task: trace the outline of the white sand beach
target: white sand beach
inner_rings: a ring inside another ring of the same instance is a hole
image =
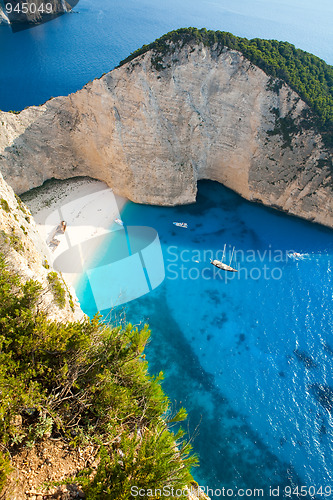
[[[71,249],[84,242],[89,242],[89,245],[85,245],[85,255],[81,255],[82,262],[90,259],[103,239],[96,237],[107,235],[115,219],[120,217],[121,212],[127,200],[115,194],[105,183],[88,178],[75,178],[64,181],[51,180],[41,187],[25,193],[22,197],[35,219],[40,235],[48,245],[49,251],[49,264],[53,264],[59,256],[66,255],[66,272],[56,266],[58,271],[62,271],[65,279],[74,286],[80,274],[76,272],[67,272],[71,269],[78,270],[77,252],[67,252]],[[63,220],[66,224],[66,232],[56,231]],[[50,244],[52,239],[56,244]]]

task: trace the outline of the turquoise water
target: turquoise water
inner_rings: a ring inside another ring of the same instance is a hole
[[[264,488],[265,498],[269,498],[269,486],[281,485],[332,486],[333,456],[333,421],[332,417],[333,397],[328,387],[333,387],[333,343],[332,280],[333,232],[247,202],[217,183],[201,181],[197,204],[174,208],[150,207],[129,203],[121,216],[128,226],[151,226],[159,235],[164,257],[166,277],[162,285],[147,295],[131,302],[125,308],[126,319],[135,323],[148,322],[152,330],[152,339],[147,352],[151,373],[165,372],[164,388],[177,405],[184,405],[189,412],[190,432],[196,434],[194,448],[200,455],[201,466],[195,476],[200,483],[212,487]],[[220,256],[225,244],[238,249],[232,263],[240,270],[238,274],[214,274],[215,268],[209,264],[209,256]],[[83,308],[90,316],[96,312],[93,296],[84,276],[78,291]],[[305,255],[303,259],[297,260],[286,256],[292,249]],[[188,229],[177,228],[171,223],[176,220],[188,222]],[[104,247],[103,259],[108,252]]]
[[[193,26],[228,31],[240,36],[285,40],[324,59],[329,63],[333,64],[333,4],[331,0],[237,0],[231,2],[227,0],[137,0],[80,0],[74,13],[59,17],[51,22],[14,34],[8,26],[0,25],[0,110],[18,110],[30,105],[39,105],[52,96],[64,95],[77,90],[89,81],[110,70],[133,51],[169,31],[181,27]]]

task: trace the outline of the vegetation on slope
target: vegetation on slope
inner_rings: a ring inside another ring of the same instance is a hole
[[[285,81],[309,106],[318,118],[317,125],[320,131],[326,135],[326,139],[330,138],[330,144],[333,144],[333,68],[318,57],[299,49],[287,42],[281,42],[274,40],[248,39],[235,36],[228,32],[212,31],[204,29],[188,28],[184,28],[170,32],[152,43],[144,46],[133,53],[119,64],[120,66],[151,50],[156,52],[152,60],[156,70],[163,69],[162,60],[163,56],[174,52],[176,45],[180,46],[192,43],[202,43],[206,46],[213,47],[216,43],[216,49],[219,53],[225,47],[239,51],[250,61],[271,76]]]
[[[61,324],[50,321],[40,305],[41,285],[33,279],[23,283],[19,275],[9,270],[4,257],[0,255],[0,487],[3,486],[9,467],[7,449],[14,453],[26,446],[33,446],[35,442],[44,437],[62,438],[75,445],[94,444],[99,447],[101,460],[96,473],[91,470],[85,471],[78,481],[84,488],[87,499],[111,499],[124,500],[130,498],[131,487],[150,488],[182,488],[192,480],[190,470],[197,460],[191,453],[191,446],[184,438],[182,430],[171,432],[170,427],[187,416],[182,408],[175,417],[170,415],[169,402],[160,385],[161,375],[156,378],[149,376],[147,364],[143,351],[149,337],[147,325],[140,331],[130,325],[119,327],[106,326],[98,316],[91,320]]]

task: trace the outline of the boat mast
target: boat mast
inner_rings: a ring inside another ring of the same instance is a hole
[[[222,257],[222,263],[224,260],[225,253],[226,245],[225,243]]]
[[[231,265],[231,264],[234,252],[235,247],[233,247],[233,249],[231,257],[229,264],[229,268]]]

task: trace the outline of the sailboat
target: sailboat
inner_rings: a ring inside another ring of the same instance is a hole
[[[218,260],[211,260],[211,262],[210,263],[216,267],[222,270],[230,272],[239,272],[230,265],[231,264],[234,252],[235,247],[233,247],[233,249],[230,261],[228,265]],[[225,251],[226,245],[224,245],[223,257],[221,258],[224,258]]]
[[[294,251],[295,252],[290,252],[287,254],[289,258],[296,260],[303,260],[310,256],[307,254],[302,254],[298,252]]]
[[[174,222],[172,223],[178,227],[187,228],[188,228],[188,224],[185,222]]]

